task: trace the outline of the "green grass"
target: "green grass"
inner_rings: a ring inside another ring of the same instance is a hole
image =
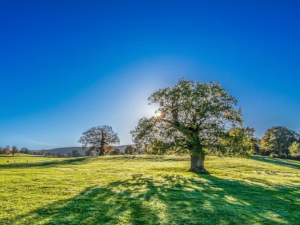
[[[201,175],[188,172],[189,162],[188,157],[163,156],[143,156],[134,158],[130,157],[116,156],[64,159],[50,159],[38,157],[0,157],[0,224],[49,224],[164,224],[168,225],[177,224],[300,224],[300,162],[276,159],[265,157],[253,157],[249,159],[223,158],[208,157],[206,165],[211,175]]]

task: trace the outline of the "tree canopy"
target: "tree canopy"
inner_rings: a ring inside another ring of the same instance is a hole
[[[242,116],[241,109],[236,109],[237,101],[233,96],[229,95],[223,87],[218,83],[204,83],[189,81],[182,79],[174,86],[159,90],[153,93],[149,99],[149,104],[158,104],[159,106],[156,116],[149,118],[141,118],[137,127],[132,132],[133,140],[139,148],[147,149],[150,146],[157,144],[162,145],[168,149],[175,149],[178,151],[187,151],[191,156],[191,171],[200,172],[205,173],[204,160],[207,152],[222,152],[224,148],[222,141],[228,134],[229,130],[242,124]]]
[[[289,146],[290,155],[293,157],[300,157],[300,145],[299,143],[295,141],[295,143],[294,141],[290,147]]]
[[[99,155],[104,155],[105,151],[105,146],[108,145],[113,145],[119,143],[120,141],[117,134],[113,131],[112,127],[107,125],[102,125],[104,126],[93,127],[87,131],[83,133],[82,137],[80,138],[79,143],[81,143],[86,150],[86,147],[88,151],[91,150],[95,150],[98,154]]]
[[[291,143],[295,142],[299,140],[299,134],[298,134],[294,131],[290,130],[285,127],[280,126],[276,126],[267,130],[263,137],[261,141],[261,150],[265,152],[267,152],[279,157],[286,157],[290,156],[290,154],[289,147],[293,144]]]
[[[22,149],[21,147],[20,153],[29,154],[29,152],[28,148],[24,147]]]
[[[15,146],[13,146],[11,150],[11,152],[13,156],[17,153],[19,153],[19,149]]]

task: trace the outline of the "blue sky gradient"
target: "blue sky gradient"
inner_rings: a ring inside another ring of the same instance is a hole
[[[105,124],[111,125],[119,135],[122,144],[132,143],[129,131],[135,127],[139,118],[152,115],[156,107],[147,105],[147,99],[152,92],[158,89],[175,84],[181,77],[203,82],[218,81],[233,95],[237,98],[243,110],[245,125],[256,128],[256,135],[261,137],[267,128],[277,125],[282,125],[294,130],[300,131],[299,113],[300,109],[300,5],[299,1],[123,1],[4,1],[0,1],[0,75],[1,79],[0,98],[1,105],[0,116],[0,146],[11,145],[36,149],[70,146],[80,146],[77,142],[82,132],[93,126]]]

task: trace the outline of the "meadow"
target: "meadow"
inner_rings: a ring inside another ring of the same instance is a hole
[[[248,159],[207,157],[206,166],[210,174],[202,175],[189,172],[189,158],[185,156],[140,156],[134,157],[115,156],[68,158],[58,158],[28,157],[23,155],[19,157],[0,157],[0,224],[31,224],[163,224],[271,224],[300,224],[300,162],[259,156],[254,156]]]

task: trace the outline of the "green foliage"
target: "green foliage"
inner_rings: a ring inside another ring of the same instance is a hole
[[[111,127],[107,125],[102,125],[104,126],[93,127],[87,131],[83,133],[82,137],[80,138],[78,142],[82,144],[83,148],[81,148],[90,152],[86,153],[89,155],[91,150],[92,151],[96,151],[99,155],[104,155],[105,151],[105,146],[113,145],[114,144],[118,144],[120,141],[117,134],[113,131],[112,127]]]
[[[188,172],[189,160],[187,156],[151,156],[147,155],[139,157],[110,156],[96,157],[88,157],[65,159],[37,157],[23,157],[13,158],[9,156],[0,157],[0,224],[15,225],[36,224],[45,225],[56,224],[85,225],[96,224],[111,225],[120,224],[124,225],[137,224],[171,225],[184,224],[220,224],[224,225],[235,224],[251,225],[256,224],[299,224],[300,184],[300,162],[267,157],[239,158],[233,158],[207,157],[206,165],[211,175],[202,175]],[[12,163],[15,158],[18,163]]]
[[[259,155],[260,153],[260,146],[261,140],[258,138],[253,137],[252,139],[251,137],[252,146],[253,144],[252,154]]]
[[[10,146],[6,146],[3,150],[3,154],[8,155],[11,153]]]
[[[137,149],[131,145],[128,145],[125,149],[125,154],[132,155],[136,153],[137,153]]]
[[[293,157],[300,157],[300,144],[297,142],[293,142],[291,146],[289,147],[290,155]]]
[[[234,156],[242,157],[249,156],[253,152],[254,146],[249,135],[248,130],[250,128],[233,128],[223,137],[225,138],[221,138],[222,147],[221,151],[219,151],[215,152],[218,154],[220,152],[223,154],[221,155]]]
[[[261,141],[261,149],[263,153],[267,154],[271,154],[275,156],[282,157],[286,157],[290,156],[290,153],[289,148],[292,144],[294,142],[298,140],[300,135],[295,132],[284,127],[277,126],[279,127],[271,127],[273,128],[267,130]]]
[[[72,150],[71,155],[73,157],[80,157],[80,155],[77,150]]]
[[[121,151],[120,150],[116,148],[117,149],[113,149],[110,153],[112,155],[120,155],[121,153]]]
[[[46,155],[46,149],[45,151],[44,149],[40,151],[40,155]]]
[[[157,155],[161,155],[171,153],[174,146],[173,144],[164,142],[160,140],[152,140],[154,141],[150,144],[152,145],[148,145],[146,151],[147,154]]]
[[[13,156],[17,153],[19,153],[19,149],[15,146],[13,146],[11,150],[11,152]]]
[[[20,151],[20,153],[27,154],[29,154],[29,152],[28,148],[23,147]]]
[[[158,114],[156,117],[146,118],[142,118],[134,131],[132,131],[133,140],[139,148],[147,150],[150,148],[157,152],[157,146],[164,152],[167,147],[170,149],[174,148],[189,152],[192,158],[191,163],[191,171],[199,170],[199,172],[204,169],[205,150],[209,149],[215,151],[221,150],[221,144],[220,140],[228,131],[231,128],[242,124],[241,110],[236,109],[237,102],[235,98],[228,94],[224,88],[219,83],[204,83],[189,81],[182,79],[175,86],[159,90],[153,93],[149,99],[150,104],[159,104]]]

